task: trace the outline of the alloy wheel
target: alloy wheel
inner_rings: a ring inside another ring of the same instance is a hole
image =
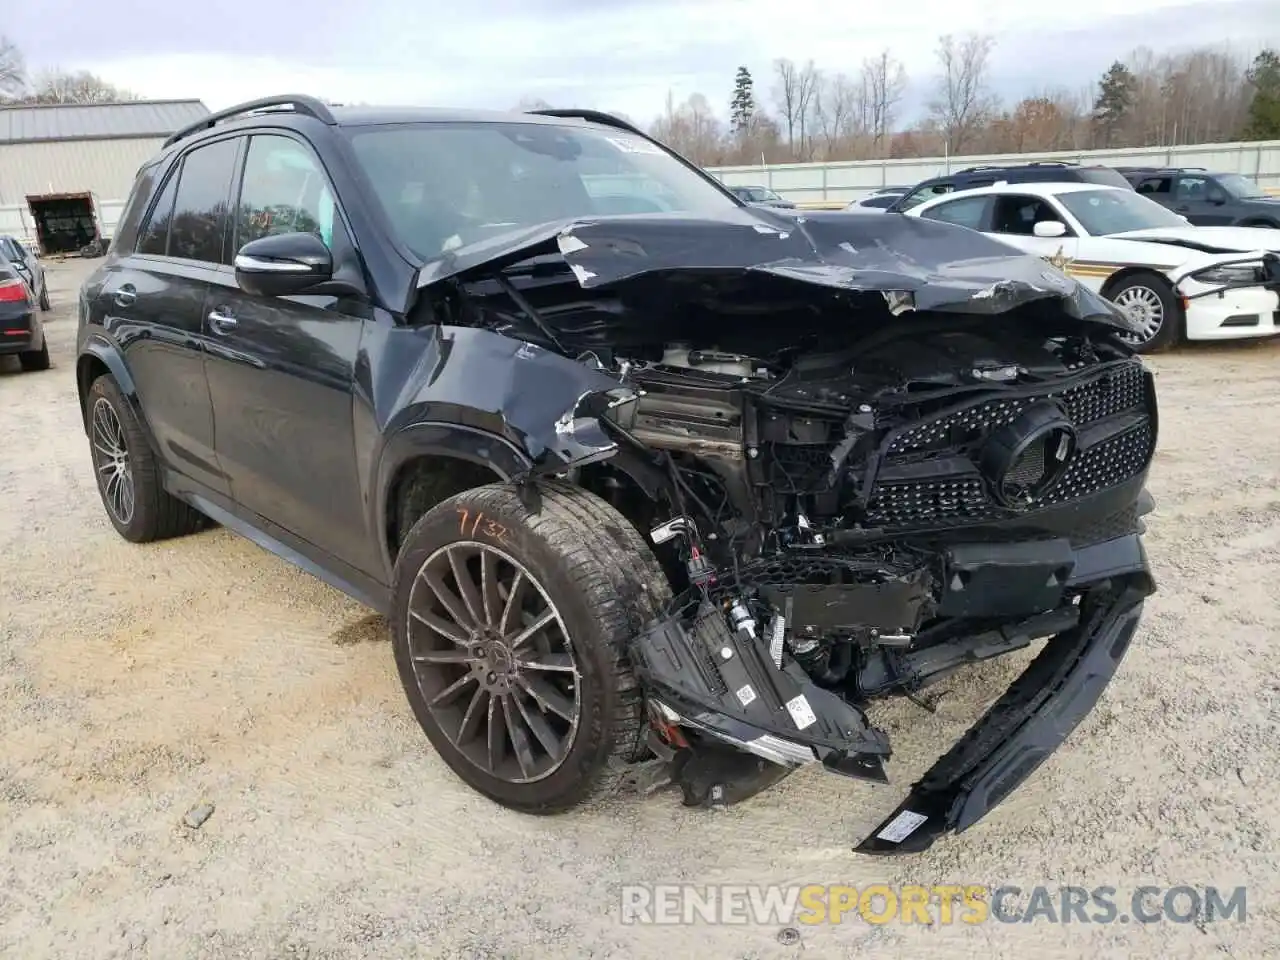
[[[1134,345],[1141,345],[1150,341],[1158,335],[1165,321],[1165,312],[1163,300],[1157,291],[1147,286],[1135,285],[1124,289],[1112,301],[1124,311],[1138,327],[1137,331],[1123,333],[1122,337]]]
[[[96,468],[105,503],[114,518],[123,526],[127,526],[133,518],[136,504],[136,494],[132,468],[123,427],[115,410],[106,398],[98,398],[92,410],[92,443]]]
[[[534,783],[560,768],[575,740],[581,714],[580,675],[572,644],[559,610],[530,571],[506,552],[488,544],[466,541],[443,546],[430,555],[418,570],[409,594],[407,631],[410,657],[417,684],[442,733],[461,756],[490,775],[510,783]]]

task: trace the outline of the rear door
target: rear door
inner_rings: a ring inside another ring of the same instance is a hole
[[[354,387],[355,365],[369,307],[366,302],[332,296],[257,297],[240,290],[230,264],[216,269],[203,310],[209,337],[208,373],[217,424],[216,451],[230,477],[234,498],[241,506],[368,575],[383,575],[375,539],[368,536],[354,444]],[[249,140],[232,226],[231,251],[265,235],[295,232],[315,232],[333,251],[335,264],[356,255],[324,167],[308,143],[282,132],[254,133]]]
[[[134,250],[123,255],[109,267],[93,310],[99,314],[104,329],[121,346],[147,420],[167,468],[209,490],[225,495],[231,491],[214,452],[213,410],[205,371],[202,338],[202,308],[210,279],[218,262],[223,259],[230,185],[240,140],[230,138],[200,145],[186,152],[174,165],[141,224]]]

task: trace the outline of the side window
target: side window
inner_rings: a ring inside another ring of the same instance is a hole
[[[950,192],[954,191],[954,184],[947,182],[926,185],[911,192],[907,195],[898,209],[907,210],[935,197]]]
[[[1062,217],[1052,206],[1042,199],[1037,197],[1008,195],[996,198],[993,221],[993,232],[1010,235],[1033,236],[1035,223],[1045,221],[1062,221]]]
[[[176,164],[175,168],[167,180],[147,220],[140,229],[137,250],[139,254],[166,256],[169,231],[180,172],[180,164]]]
[[[1135,189],[1138,193],[1146,195],[1161,195],[1168,196],[1171,191],[1172,178],[1168,177],[1155,177],[1141,180]]]
[[[1182,201],[1194,201],[1203,200],[1207,198],[1209,180],[1202,176],[1179,176],[1176,181],[1175,198]]]
[[[236,217],[236,231],[234,245],[237,250],[246,243],[270,235],[298,232],[314,233],[333,250],[333,236],[337,219],[334,197],[325,173],[310,150],[292,138],[276,135],[254,135],[250,141]]]
[[[193,150],[185,156],[180,174],[170,229],[168,256],[214,263],[225,262],[223,239],[231,177],[239,139],[227,139]]]
[[[985,196],[977,196],[956,199],[939,205],[921,214],[923,218],[955,224],[979,231],[983,226],[985,212],[990,199]]]

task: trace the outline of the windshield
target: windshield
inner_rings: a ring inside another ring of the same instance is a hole
[[[1059,193],[1056,198],[1080,223],[1089,235],[1100,236],[1138,230],[1189,226],[1185,220],[1159,204],[1130,190],[1102,189]]]
[[[1217,177],[1218,182],[1228,194],[1237,199],[1261,197],[1266,196],[1256,182],[1249,178],[1238,174],[1224,174]]]
[[[5,258],[11,261],[21,261],[25,259],[23,253],[19,247],[17,242],[7,237],[0,237],[0,258]]]
[[[655,144],[622,130],[536,123],[435,123],[359,128],[350,136],[355,154],[404,244],[425,260],[495,235],[550,222],[596,215],[659,213],[718,215],[737,209],[731,198]]]

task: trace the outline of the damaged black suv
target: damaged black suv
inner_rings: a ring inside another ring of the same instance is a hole
[[[178,132],[139,173],[109,255],[81,291],[76,376],[90,452],[108,519],[127,540],[147,542],[220,522],[386,614],[403,688],[428,739],[461,779],[501,804],[531,813],[561,812],[621,780],[674,778],[689,805],[733,803],[809,762],[860,780],[883,781],[891,744],[863,713],[875,697],[912,697],[959,666],[1040,644],[1040,651],[1006,693],[913,787],[904,803],[857,848],[871,853],[917,850],[980,819],[1062,742],[1112,678],[1155,586],[1140,539],[1158,420],[1152,377],[1120,336],[1130,322],[1110,304],[1043,262],[961,227],[915,218],[783,213],[745,205],[713,178],[624,122],[589,110],[507,114],[332,107],[301,95],[246,103]]]

